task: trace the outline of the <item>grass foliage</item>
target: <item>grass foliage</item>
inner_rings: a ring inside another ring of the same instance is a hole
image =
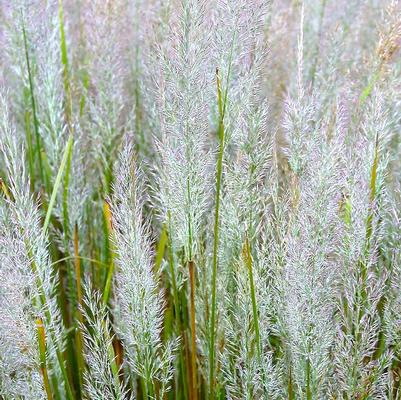
[[[18,0],[0,2],[0,354],[0,398],[5,400],[154,399],[159,400],[288,399],[401,400],[401,4],[395,0],[165,0]]]

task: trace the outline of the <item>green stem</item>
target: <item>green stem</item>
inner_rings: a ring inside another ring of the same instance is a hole
[[[168,231],[167,236],[167,246],[169,261],[169,266],[171,277],[171,281],[173,292],[173,298],[174,304],[175,316],[177,327],[176,327],[178,335],[181,335],[184,341],[184,334],[181,319],[180,304],[175,271],[175,267],[171,229],[171,215],[168,211],[167,218]],[[180,346],[179,355],[180,370],[182,381],[184,396],[185,399],[187,399],[188,388],[187,385],[187,381],[185,377],[185,370],[186,372],[184,353],[183,355],[182,346]]]
[[[253,318],[255,334],[256,341],[257,347],[257,351],[259,362],[261,359],[262,353],[262,349],[260,336],[259,321],[257,304],[253,273],[252,259],[250,247],[248,238],[246,236],[245,243],[245,249],[244,247],[245,258],[249,274],[250,287],[251,293],[251,297],[253,313]]]
[[[163,224],[161,233],[156,252],[155,261],[154,272],[155,270],[155,275],[158,276],[159,274],[160,267],[163,260],[163,256],[164,256],[166,246],[168,239],[167,228],[166,224]]]
[[[210,338],[210,347],[209,351],[210,361],[209,381],[210,399],[214,400],[215,395],[215,346],[216,310],[216,287],[217,275],[218,257],[219,235],[219,218],[220,206],[221,186],[225,140],[224,117],[224,108],[220,80],[218,68],[216,70],[217,94],[218,100],[219,120],[218,135],[220,143],[219,144],[219,150],[217,162],[216,181],[215,219],[214,224],[213,260],[212,271],[212,302],[211,307]]]
[[[72,148],[73,138],[71,134],[70,135],[65,146],[65,147],[61,163],[58,171],[53,189],[49,203],[43,227],[43,232],[46,233],[50,220],[52,212],[56,198],[59,186],[60,186],[64,170],[66,166],[67,162],[70,157],[70,153]]]
[[[197,400],[197,364],[196,359],[197,355],[196,346],[196,330],[195,307],[195,264],[193,261],[189,261],[188,264],[189,268],[190,282],[190,305],[191,303],[190,312],[191,338],[191,364],[192,382],[192,386],[191,390],[192,394],[191,399],[193,400]]]
[[[83,334],[81,328],[81,324],[83,324],[82,305],[83,304],[82,297],[81,269],[81,261],[79,257],[79,240],[78,227],[75,223],[74,230],[73,238],[74,246],[74,255],[75,277],[76,294],[77,299],[76,314],[78,318],[79,324],[76,324],[76,355],[78,367],[78,376],[80,387],[82,387],[82,382],[83,372],[85,367],[85,363],[83,355]]]
[[[119,368],[116,361],[116,356],[112,343],[111,343],[107,350],[108,356],[108,360],[110,364],[117,393],[117,397],[118,399],[122,398],[122,392],[120,383],[119,372]],[[108,340],[110,339],[109,334],[107,328],[106,330],[106,335],[107,335],[106,339]],[[104,320],[103,323],[105,323]]]
[[[44,385],[46,393],[48,400],[52,400],[53,398],[50,385],[47,369],[46,362],[46,344],[45,329],[42,321],[39,317],[36,321],[37,329],[38,343],[40,358],[40,367],[43,378]]]
[[[236,32],[234,30],[230,51],[224,99],[222,95],[221,83],[218,68],[216,68],[216,75],[217,97],[219,117],[218,133],[219,143],[219,150],[216,169],[216,187],[214,233],[213,252],[212,279],[212,293],[211,318],[209,336],[210,340],[209,345],[209,355],[210,359],[209,372],[209,385],[210,399],[214,400],[215,396],[215,352],[216,306],[216,286],[218,259],[219,233],[219,219],[220,201],[223,161],[225,142],[225,135],[224,118],[227,104],[229,81],[230,77]]]
[[[379,80],[381,72],[382,66],[380,63],[380,65],[373,73],[371,77],[370,77],[367,85],[363,90],[360,96],[360,105],[363,105],[366,101],[370,95],[376,83]]]
[[[109,260],[109,267],[107,273],[106,281],[103,292],[103,301],[107,304],[108,300],[109,301],[113,276],[115,267],[113,251],[113,245],[110,239],[110,235],[112,234],[112,218],[111,209],[109,204],[106,200],[104,203],[103,211],[105,222],[104,228],[105,232],[105,239],[108,244],[108,252],[107,257]]]
[[[309,355],[306,361],[306,396],[307,400],[312,400],[311,381],[310,383],[311,373],[311,367],[309,357]]]

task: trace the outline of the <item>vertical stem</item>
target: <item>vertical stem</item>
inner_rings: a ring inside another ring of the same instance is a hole
[[[196,332],[195,309],[195,265],[193,261],[189,261],[188,264],[189,268],[190,284],[190,301],[191,307],[190,312],[191,334],[191,362],[192,382],[192,386],[191,390],[192,394],[191,399],[197,400],[197,373],[196,356],[197,352],[196,347]]]
[[[376,197],[376,187],[378,167],[379,157],[379,151],[378,134],[376,134],[375,140],[374,155],[373,164],[371,169],[370,190],[370,194],[369,199],[370,201],[368,219],[367,218],[366,239],[367,245],[369,248],[369,242],[371,238],[372,232],[373,214],[374,204]]]
[[[291,365],[289,368],[289,372],[288,389],[288,400],[294,400],[293,385],[292,378],[292,374]]]
[[[103,209],[104,213],[105,222],[106,222],[105,226],[106,236],[107,243],[109,243],[109,252],[108,257],[110,261],[103,293],[103,300],[107,305],[110,295],[111,287],[114,270],[114,263],[113,254],[112,243],[110,239],[110,235],[112,234],[112,218],[111,209],[109,203],[105,200]]]
[[[163,224],[162,229],[157,247],[155,258],[154,269],[155,275],[159,274],[160,267],[162,263],[168,238],[167,228],[167,224]]]
[[[377,174],[379,158],[379,149],[378,136],[376,133],[375,143],[373,165],[372,163],[370,182],[369,208],[366,223],[366,229],[365,246],[364,257],[359,260],[359,263],[362,281],[361,294],[363,302],[365,302],[367,294],[366,293],[366,289],[368,273],[368,268],[367,266],[370,249],[370,243],[373,231],[373,227],[374,209],[376,197],[376,188]],[[360,318],[362,318],[362,309],[360,312]]]
[[[66,328],[75,327],[75,328],[68,337],[65,353],[67,357],[67,366],[69,374],[75,387],[77,397],[80,398],[80,391],[82,380],[83,361],[82,356],[82,338],[80,328],[75,326],[74,320],[67,317],[70,315],[74,318],[79,309],[75,301],[71,302],[71,315],[67,309],[71,298],[76,298],[76,294],[77,288],[75,284],[77,277],[74,278],[73,267],[71,261],[67,261],[65,279],[65,285],[67,289],[64,293],[65,302],[62,303],[65,308],[64,316],[66,316],[65,321]],[[69,257],[70,228],[68,208],[68,198],[69,180],[72,157],[73,141],[71,132],[68,141],[69,145],[67,154],[64,177],[62,187],[62,211],[63,235],[65,250],[65,254]],[[79,257],[74,261],[80,263]],[[62,279],[60,285],[64,284]],[[73,232],[73,237],[76,232]]]
[[[366,86],[363,90],[359,98],[360,102],[361,107],[366,101],[372,92],[373,89],[380,77],[383,65],[383,63],[380,63],[379,67],[377,68],[369,78],[368,84]]]
[[[38,343],[40,356],[40,367],[43,378],[44,385],[46,393],[48,400],[53,400],[47,369],[46,362],[46,344],[45,329],[42,321],[39,317],[36,321],[38,339]]]
[[[186,392],[187,393],[188,391],[189,399],[191,399],[192,394],[191,390],[192,386],[192,379],[191,370],[189,350],[188,338],[185,332],[184,333],[184,328],[182,328],[181,335],[183,339],[184,345],[184,350],[185,356],[183,353],[183,372],[186,372],[185,376],[183,373],[183,381],[185,381],[185,387],[189,386],[189,390],[187,387]]]
[[[82,296],[81,273],[81,263],[79,255],[79,248],[78,227],[75,223],[74,230],[74,257],[75,273],[76,283],[77,305],[78,305],[76,310],[79,322],[83,325],[83,318],[81,310],[82,304]],[[82,384],[82,375],[84,367],[83,350],[83,339],[80,325],[78,324],[76,328],[76,348],[78,368],[78,376],[80,384]]]
[[[121,395],[120,381],[119,376],[119,367],[121,359],[121,355],[119,346],[119,342],[115,342],[116,348],[114,348],[113,343],[108,349],[108,357],[110,364],[115,383],[115,386],[119,396]],[[103,306],[106,307],[109,299],[114,268],[113,253],[111,249],[110,254],[110,264],[107,277],[102,296]],[[110,206],[108,202],[104,200],[104,205],[103,210],[105,221],[105,227],[107,239],[112,232],[112,215]],[[107,328],[105,332],[108,332]]]
[[[75,271],[76,275],[77,295],[78,305],[82,307],[82,295],[81,274],[81,266],[79,254],[79,247],[78,228],[77,224],[75,224],[74,231],[74,253]],[[79,308],[80,321],[82,322],[82,314]]]
[[[196,354],[197,353],[196,346],[196,330],[195,307],[195,271],[194,273],[195,265],[193,259],[192,249],[193,245],[192,229],[192,225],[191,210],[188,213],[188,251],[189,259],[188,263],[190,279],[190,315],[191,337],[191,399],[197,400],[197,377]],[[187,178],[187,188],[188,204],[191,205],[192,203],[191,199],[190,180],[189,175]]]
[[[111,368],[115,384],[115,386],[117,393],[117,398],[121,398],[122,393],[120,385],[120,379],[119,375],[120,367],[119,368],[120,362],[120,356],[119,351],[114,348],[113,343],[111,343],[107,350],[108,354],[108,358]],[[107,329],[106,328],[106,332],[107,336],[109,334]],[[117,344],[117,349],[118,349],[119,344]],[[106,307],[106,304],[103,305]],[[109,337],[106,338],[109,339]]]
[[[69,239],[70,241],[69,228],[68,201],[69,179],[72,160],[73,144],[72,104],[72,100],[69,70],[68,56],[66,39],[65,35],[63,5],[62,0],[58,0],[58,7],[60,43],[61,61],[63,79],[64,93],[64,114],[69,133],[68,142],[68,150],[65,168],[65,172],[63,186],[62,204],[63,216],[64,240],[66,249],[69,249]],[[82,356],[82,336],[79,328],[75,335],[77,357],[74,360],[73,353],[73,344],[72,339],[67,345],[67,350],[69,345],[71,346],[70,355],[72,364],[70,368],[70,372],[76,381],[76,387],[78,396],[80,397],[81,381],[81,372],[84,364]],[[74,278],[70,268],[68,268],[67,286],[70,286],[70,292],[75,294]],[[79,370],[75,372],[75,366]]]
[[[306,365],[306,399],[308,400],[312,400],[311,382],[311,367],[310,362],[309,355],[307,356]]]
[[[144,378],[139,378],[140,382],[140,384],[142,395],[142,399],[144,400],[148,399],[147,386],[146,382]]]
[[[69,233],[69,226],[68,203],[68,196],[69,180],[72,158],[72,149],[73,151],[72,135],[70,135],[71,145],[69,145],[68,150],[67,159],[65,167],[65,172],[63,184],[62,206],[63,214],[63,219],[64,239],[66,243],[66,248],[68,249]]]
[[[168,230],[167,237],[167,246],[169,262],[169,266],[171,277],[171,281],[173,292],[174,305],[175,315],[177,327],[177,332],[182,338],[185,342],[185,337],[182,326],[180,304],[175,271],[174,260],[173,247],[171,235],[171,222],[170,224],[171,217],[170,212],[168,212],[167,219]],[[180,370],[184,394],[184,398],[187,399],[188,388],[187,387],[187,381],[185,375],[185,371],[189,369],[185,367],[185,359],[182,349],[182,345],[179,348],[179,354]],[[186,344],[184,348],[187,348]]]
[[[209,335],[210,339],[209,346],[210,367],[209,380],[210,399],[214,400],[215,396],[215,347],[216,303],[216,284],[218,260],[219,230],[219,218],[220,200],[221,186],[223,163],[223,159],[225,143],[225,134],[224,119],[227,103],[229,82],[231,73],[232,61],[236,36],[236,31],[234,30],[232,38],[228,64],[228,69],[226,79],[226,85],[224,95],[222,93],[220,77],[218,68],[216,68],[216,78],[217,96],[219,119],[218,131],[219,145],[219,150],[216,171],[216,187],[214,233],[213,254],[212,277],[212,292],[211,319]]]
[[[214,400],[215,394],[215,350],[216,308],[216,284],[218,260],[219,232],[219,220],[220,202],[221,186],[223,163],[224,146],[225,142],[224,116],[223,99],[218,68],[216,71],[216,75],[217,93],[219,118],[218,134],[219,140],[219,150],[216,171],[216,190],[214,231],[213,254],[212,277],[212,293],[211,316],[210,328],[209,337],[210,335],[209,352],[210,362],[209,381],[210,399]]]
[[[245,240],[244,253],[246,262],[249,274],[250,287],[251,293],[251,297],[253,313],[253,318],[255,334],[257,347],[257,353],[259,361],[260,361],[262,353],[262,349],[260,337],[259,322],[258,312],[256,298],[255,288],[253,274],[252,258],[250,248],[248,237],[247,236]]]
[[[62,176],[68,160],[70,158],[71,148],[72,150],[73,139],[71,135],[70,135],[66,144],[63,155],[58,172],[56,178],[50,200],[48,206],[47,212],[45,218],[44,224],[42,229],[44,234],[46,233],[50,220],[52,212],[55,202],[57,196],[57,192],[62,180]]]

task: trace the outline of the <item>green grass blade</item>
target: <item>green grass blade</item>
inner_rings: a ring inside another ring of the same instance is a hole
[[[110,245],[109,254],[108,256],[109,260],[108,266],[109,266],[107,273],[106,282],[104,286],[103,295],[103,301],[107,304],[109,300],[111,289],[113,275],[115,266],[114,262],[113,249],[113,242],[109,239],[112,232],[112,217],[111,210],[110,206],[106,200],[104,203],[103,211],[105,222],[105,233],[106,239]]]
[[[213,252],[212,281],[212,301],[211,308],[210,337],[209,352],[210,362],[209,381],[210,399],[214,400],[215,394],[215,350],[216,308],[216,286],[218,257],[219,235],[219,217],[220,205],[221,185],[223,165],[223,159],[225,140],[224,117],[224,109],[219,72],[216,68],[217,95],[218,99],[219,120],[218,135],[220,143],[216,170],[216,187],[214,233]]]
[[[210,359],[209,372],[209,389],[210,399],[214,400],[215,396],[215,348],[216,310],[217,306],[216,301],[216,287],[218,259],[219,235],[219,219],[220,201],[224,151],[225,145],[225,132],[224,119],[227,105],[229,82],[230,78],[234,46],[236,34],[234,31],[231,44],[225,90],[224,96],[222,92],[221,83],[218,67],[216,70],[217,99],[219,116],[218,134],[219,142],[219,150],[216,168],[216,183],[215,206],[214,236],[213,247],[212,282],[212,293],[211,316],[209,335],[209,355]]]
[[[46,344],[45,329],[42,321],[39,317],[36,321],[37,329],[38,343],[40,358],[40,367],[43,379],[45,389],[48,400],[52,400],[53,398],[50,385],[49,379],[46,362]]]
[[[243,252],[249,275],[250,289],[251,293],[251,297],[253,316],[254,328],[256,340],[257,348],[257,354],[260,362],[262,354],[262,348],[260,336],[259,321],[258,310],[256,298],[256,293],[253,274],[252,256],[249,242],[248,237],[246,237]]]
[[[49,224],[56,198],[58,190],[62,181],[62,177],[72,150],[73,138],[71,134],[70,135],[65,146],[63,155],[61,163],[58,171],[49,203],[43,227],[43,232],[46,233]]]

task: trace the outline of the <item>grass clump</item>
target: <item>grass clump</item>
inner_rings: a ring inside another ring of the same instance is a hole
[[[399,399],[401,395],[401,286],[401,149],[400,78],[401,6],[399,2],[319,1],[210,0],[128,1],[33,0],[1,5],[0,132],[0,399],[125,399],[189,400],[256,399]]]

